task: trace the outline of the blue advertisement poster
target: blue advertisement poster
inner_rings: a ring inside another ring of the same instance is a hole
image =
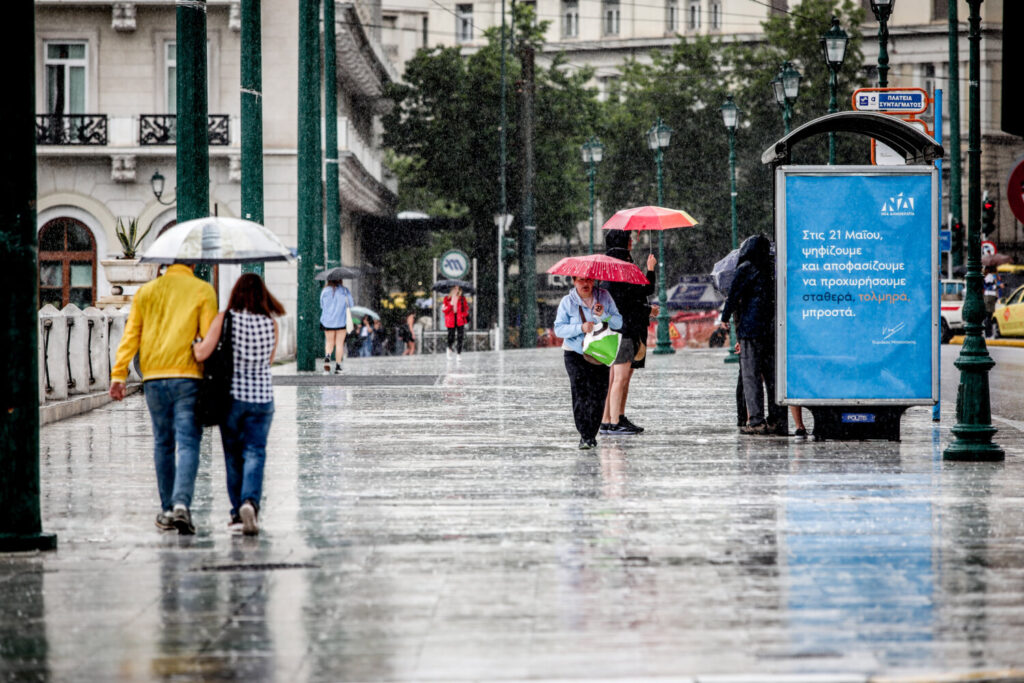
[[[937,213],[935,170],[929,167],[830,167],[804,167],[779,168],[777,207],[778,214],[777,279],[779,400],[791,404],[887,403],[930,404],[937,398]]]

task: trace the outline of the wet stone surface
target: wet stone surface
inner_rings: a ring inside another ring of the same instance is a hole
[[[345,364],[347,383],[286,379],[295,367],[280,367],[259,537],[231,536],[219,435],[207,430],[194,504],[195,538],[159,532],[148,415],[142,395],[44,428],[41,434],[43,530],[59,535],[57,552],[0,556],[0,678],[29,680],[290,681],[697,677],[736,674],[794,676],[816,674],[829,681],[1024,668],[1024,419],[1015,388],[1024,351],[1008,350],[993,373],[993,410],[1005,464],[944,463],[958,376],[951,363],[958,348],[944,351],[942,423],[932,423],[930,408],[913,408],[904,416],[901,442],[830,442],[738,435],[735,422],[735,365],[724,365],[719,351],[692,351],[652,358],[634,378],[628,415],[648,432],[638,437],[601,437],[596,450],[578,451],[560,350],[465,354],[460,365],[439,357],[352,359]]]

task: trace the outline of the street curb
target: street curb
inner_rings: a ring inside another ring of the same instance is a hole
[[[49,402],[39,407],[39,422],[41,426],[85,413],[112,402],[107,391],[78,396],[64,401]],[[126,395],[130,395],[140,391],[142,387],[142,383],[134,383],[126,385]]]
[[[987,346],[998,346],[1024,348],[1024,339],[989,338],[985,340]],[[947,342],[951,345],[963,345],[964,335],[958,335],[953,337]]]

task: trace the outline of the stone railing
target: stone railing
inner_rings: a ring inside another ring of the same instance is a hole
[[[60,310],[47,304],[39,312],[38,340],[39,344],[39,387],[40,403],[70,400],[80,396],[107,392],[110,384],[110,369],[116,357],[116,350],[123,335],[130,307],[87,308],[83,310],[71,304]],[[279,318],[279,343],[276,360],[294,358],[296,347],[294,316]],[[128,384],[141,382],[137,365],[133,363],[129,370]]]

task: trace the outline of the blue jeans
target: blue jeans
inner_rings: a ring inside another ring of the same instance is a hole
[[[239,508],[246,501],[251,501],[258,511],[261,498],[267,439],[274,412],[274,403],[253,403],[232,399],[232,404],[227,418],[220,428],[226,468],[226,478],[232,518],[237,517]]]
[[[154,458],[158,488],[162,509],[169,510],[178,502],[190,508],[199,462],[199,448],[202,435],[202,429],[195,417],[195,405],[200,383],[198,379],[173,378],[144,381],[144,392],[151,419],[154,438]]]
[[[373,345],[372,336],[362,337],[359,354],[360,357],[372,357],[372,347]]]

